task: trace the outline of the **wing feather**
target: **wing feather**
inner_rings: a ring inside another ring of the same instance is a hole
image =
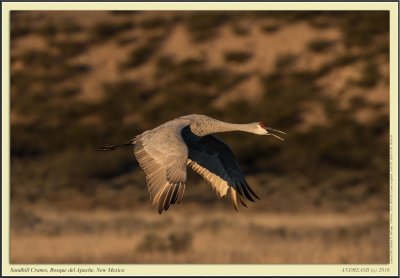
[[[179,203],[182,199],[186,181],[186,165],[188,157],[188,149],[186,144],[182,137],[181,130],[189,124],[188,120],[177,119],[166,123],[152,130],[147,131],[138,136],[134,140],[134,153],[138,161],[140,166],[144,171],[146,175],[146,180],[151,201],[153,205],[157,205],[158,211],[161,214],[163,210],[167,210],[171,204]]]
[[[232,203],[236,211],[238,211],[237,195],[237,191],[234,189],[232,188],[234,187],[230,187],[230,190]]]
[[[186,128],[181,132],[189,150],[188,159],[188,165],[208,182],[216,193],[218,197],[225,197],[229,190],[233,205],[236,210],[238,209],[238,200],[243,206],[247,207],[245,200],[246,199],[254,202],[252,195],[258,199],[259,198],[254,192],[248,184],[235,156],[231,150],[223,141],[212,135],[207,135],[203,137],[198,137],[191,133],[190,128]]]
[[[178,199],[179,193],[180,184],[176,184],[174,190],[173,194],[171,198],[171,204],[175,204],[176,203]]]

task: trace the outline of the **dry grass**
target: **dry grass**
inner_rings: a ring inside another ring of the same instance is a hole
[[[53,212],[34,210],[37,224],[28,226],[14,225],[11,231],[11,263],[211,263],[230,263],[243,264],[254,263],[265,264],[288,263],[382,263],[388,262],[388,220],[386,214],[381,213],[349,214],[327,213],[323,214],[287,213],[257,213],[247,210],[239,214],[221,209],[211,210],[191,208],[187,211],[177,207],[160,217],[154,211],[79,211]],[[25,214],[33,214],[32,210],[25,210]]]

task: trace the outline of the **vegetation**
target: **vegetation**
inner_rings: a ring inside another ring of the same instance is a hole
[[[373,87],[378,83],[380,78],[380,74],[378,68],[378,67],[373,61],[369,60],[364,66],[362,72],[362,77],[357,82],[358,85],[365,88],[372,87]]]
[[[141,27],[145,29],[150,30],[163,27],[165,28],[168,21],[165,19],[161,17],[154,17],[152,18],[148,18],[143,20],[140,24]]]
[[[319,182],[330,172],[340,170],[364,171],[367,177],[371,170],[383,182],[376,184],[376,179],[365,178],[365,182],[375,187],[388,181],[388,170],[386,160],[388,155],[387,136],[388,120],[377,119],[367,128],[355,120],[352,114],[359,109],[373,109],[377,106],[362,99],[353,99],[351,110],[345,111],[341,109],[337,99],[320,94],[323,89],[317,84],[320,78],[344,66],[381,54],[384,48],[372,51],[367,48],[360,54],[345,54],[325,64],[319,69],[312,71],[297,70],[298,57],[292,54],[283,55],[276,61],[275,70],[262,77],[264,89],[261,101],[255,107],[244,101],[231,102],[224,110],[217,109],[210,104],[223,92],[233,88],[248,78],[248,74],[234,72],[228,68],[211,67],[203,58],[191,58],[177,62],[171,57],[162,55],[155,58],[157,83],[149,84],[128,79],[122,79],[103,84],[104,98],[99,102],[94,103],[83,102],[75,99],[80,93],[79,86],[59,86],[60,82],[67,82],[92,71],[86,64],[70,63],[74,58],[90,50],[91,44],[86,41],[61,41],[51,39],[48,44],[59,52],[32,50],[20,54],[19,60],[28,65],[31,70],[13,74],[12,83],[14,90],[11,100],[12,110],[31,118],[28,125],[21,123],[12,125],[11,153],[15,160],[32,157],[45,161],[49,155],[61,155],[52,159],[66,166],[58,168],[51,164],[54,176],[64,176],[66,183],[70,182],[67,157],[81,161],[79,191],[91,186],[90,179],[111,179],[128,172],[135,167],[131,157],[115,153],[107,155],[109,165],[90,152],[99,144],[126,140],[146,129],[151,128],[167,120],[184,114],[195,113],[207,114],[229,121],[247,122],[256,119],[268,119],[268,125],[289,131],[294,131],[297,125],[302,124],[305,104],[317,100],[330,115],[330,126],[314,126],[305,133],[289,132],[286,139],[291,143],[283,145],[273,141],[266,145],[260,145],[257,137],[240,134],[225,137],[240,158],[246,171],[255,173],[265,171],[276,174],[301,173],[311,180]],[[204,33],[235,20],[235,14],[197,12],[188,17],[180,19],[195,36]],[[121,72],[146,64],[156,55],[164,37],[150,35],[145,42],[132,50],[121,66]],[[89,32],[99,38],[106,36],[110,39],[121,31],[133,29],[133,22],[126,19],[117,23],[102,22],[95,24]],[[379,82],[380,74],[373,59],[368,59],[361,73],[361,79],[354,81],[356,86],[371,88]],[[250,51],[229,51],[223,54],[226,61],[233,63],[244,63],[254,56]],[[312,51],[322,53],[332,47],[333,41],[318,39],[310,42],[309,46]],[[161,18],[151,18],[141,21],[141,27],[150,29],[161,28],[165,20]],[[382,27],[366,27],[361,23],[351,27],[372,35],[382,34],[386,29]],[[69,27],[53,25],[54,31],[70,34],[73,30],[82,31],[74,22]],[[358,17],[339,12],[339,24],[358,22]],[[380,19],[381,25],[386,26],[384,16],[368,12],[359,17],[362,23],[367,18]],[[308,14],[287,15],[282,18],[292,23],[307,18]],[[95,116],[102,125],[93,125],[89,128],[81,119]],[[329,14],[319,13],[319,21],[329,22]],[[378,154],[373,160],[369,159],[372,147]],[[256,14],[257,17],[274,16],[270,13]],[[138,120],[127,121],[133,112]],[[68,128],[58,133],[68,123]]]
[[[252,56],[252,54],[248,52],[242,51],[230,51],[226,53],[225,54],[225,59],[227,62],[240,63],[244,63],[248,61]]]
[[[124,21],[126,22],[121,22],[117,24],[114,23],[102,22],[97,23],[92,29],[91,34],[94,41],[106,41],[113,38],[115,36],[124,31],[131,30],[135,28],[135,24],[131,21]]]
[[[239,36],[243,37],[248,35],[250,31],[246,26],[235,23],[233,23],[231,28],[233,33]]]
[[[91,18],[93,24],[83,24],[80,19],[56,19],[43,15],[43,22],[26,20],[32,12],[13,12],[11,16],[11,178],[13,258],[16,262],[97,262],[136,263],[161,262],[248,263],[283,262],[372,263],[388,261],[386,244],[389,179],[389,131],[388,104],[382,91],[389,79],[384,67],[388,67],[388,14],[384,12],[302,12],[226,12],[171,12],[170,16],[142,16],[147,12],[113,11],[100,19]],[[286,131],[285,142],[241,133],[217,134],[231,146],[249,180],[263,200],[237,216],[235,222],[221,216],[233,210],[227,200],[218,200],[205,182],[189,171],[190,182],[181,209],[173,206],[165,218],[153,219],[143,172],[133,158],[132,150],[101,153],[95,151],[97,146],[107,143],[121,143],[172,118],[191,113],[206,114],[228,122],[250,122],[265,120],[266,125]],[[306,22],[316,35],[300,49],[277,54],[266,66],[259,59],[263,53],[251,47],[239,51],[236,45],[220,44],[219,35],[223,36],[222,27],[228,27],[229,36],[250,41],[260,36],[273,36],[285,28],[295,28],[298,22]],[[188,37],[178,37],[191,47],[167,51],[176,28],[182,26]],[[317,218],[307,229],[292,222],[309,214]],[[64,253],[58,257],[50,252],[48,237],[60,245]],[[40,253],[21,252],[32,239],[41,246]],[[20,40],[33,38],[41,40],[47,48],[29,47]],[[243,87],[255,79],[261,87],[248,86],[257,96],[243,94]],[[335,28],[341,32],[337,38],[324,37],[326,28]],[[282,226],[270,224],[275,214],[289,213],[292,218],[274,220]],[[336,223],[338,215],[348,215],[342,225],[326,228],[326,223]],[[241,253],[233,243],[238,238],[248,238]],[[98,258],[83,242],[100,246]],[[209,249],[210,237],[219,239],[213,252]],[[272,250],[260,249],[261,243],[270,242],[273,238]],[[107,58],[95,53],[100,47],[109,50]],[[368,115],[367,122],[359,121],[356,116],[362,112]],[[321,63],[314,67],[304,66],[314,59]],[[125,209],[130,213],[123,217],[113,217]],[[360,214],[366,216],[360,223],[352,221]],[[96,93],[97,99],[86,98],[87,92]],[[120,253],[113,253],[109,246],[119,246]],[[304,250],[304,257],[295,256],[295,250]],[[88,212],[95,218],[84,224]],[[252,258],[243,255],[249,250],[254,250]],[[112,211],[112,217],[95,209]],[[264,32],[251,32],[254,27],[263,28]],[[267,18],[275,21],[264,29]],[[313,108],[321,108],[321,114],[313,113]],[[77,248],[69,252],[72,241]],[[118,43],[98,46],[107,41]],[[305,246],[317,246],[310,252]],[[115,52],[122,60],[113,59]]]
[[[309,45],[310,50],[317,53],[323,52],[328,50],[333,46],[335,42],[334,41],[324,40],[317,39],[317,40],[312,41]]]
[[[157,50],[161,41],[162,41],[162,38],[158,37],[153,37],[148,40],[148,42],[132,50],[129,54],[128,58],[122,65],[123,68],[137,67],[142,65],[148,61],[153,55]]]
[[[261,27],[264,32],[269,33],[273,33],[279,30],[279,25],[277,24],[267,24],[269,25],[265,25]]]
[[[194,42],[198,43],[205,42],[213,38],[217,35],[218,28],[228,21],[231,15],[227,12],[211,12],[213,13],[201,11],[199,12],[195,12],[186,18],[186,22],[185,23],[187,27],[188,31],[191,35]]]

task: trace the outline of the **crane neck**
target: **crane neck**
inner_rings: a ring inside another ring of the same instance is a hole
[[[194,123],[190,125],[192,132],[198,136],[205,136],[210,134],[217,133],[235,131],[241,131],[251,133],[256,133],[257,131],[256,127],[254,123],[246,124],[237,124],[224,122],[216,120],[215,120],[204,123]]]

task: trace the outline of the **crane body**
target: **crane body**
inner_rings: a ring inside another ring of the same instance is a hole
[[[104,145],[96,150],[106,151],[128,146],[133,146],[136,159],[146,175],[146,180],[152,204],[157,205],[159,214],[168,209],[171,204],[177,204],[181,202],[184,194],[187,176],[187,165],[191,168],[208,182],[220,198],[230,195],[234,207],[237,211],[239,203],[246,207],[246,199],[253,202],[259,198],[247,182],[235,156],[229,146],[212,134],[221,132],[240,131],[261,135],[271,135],[283,141],[283,139],[270,131],[281,133],[284,132],[267,127],[261,122],[246,124],[236,124],[223,122],[204,115],[193,114],[177,118],[167,122],[151,130],[145,131],[126,143],[117,145]]]

